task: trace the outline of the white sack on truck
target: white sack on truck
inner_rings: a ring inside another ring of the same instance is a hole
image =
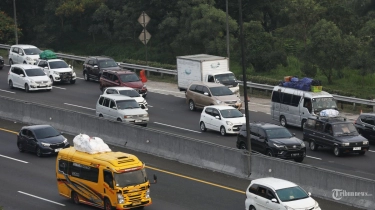
[[[103,153],[107,152],[111,152],[111,150],[109,147],[101,138],[97,137],[91,137],[85,134],[79,134],[73,139],[74,147],[77,151],[79,151],[91,154]]]

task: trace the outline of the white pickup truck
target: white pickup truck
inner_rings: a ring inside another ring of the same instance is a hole
[[[61,82],[70,82],[71,84],[75,84],[76,80],[76,74],[73,70],[72,66],[67,64],[64,60],[58,59],[49,59],[43,60],[45,59],[39,59],[36,64],[37,66],[41,67],[50,79],[52,83]]]

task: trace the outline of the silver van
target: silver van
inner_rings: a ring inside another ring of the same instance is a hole
[[[127,122],[132,123],[146,127],[149,121],[149,117],[148,112],[141,108],[135,99],[127,96],[119,95],[101,95],[98,100],[96,106],[96,116],[100,117],[104,117],[104,118],[121,122]]]

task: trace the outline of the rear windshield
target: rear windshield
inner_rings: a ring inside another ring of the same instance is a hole
[[[38,76],[42,76],[46,75],[42,69],[38,68],[34,69],[29,69],[25,70],[27,76],[31,77]]]

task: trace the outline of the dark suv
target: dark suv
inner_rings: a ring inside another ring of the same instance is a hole
[[[118,87],[116,86],[129,87],[134,89],[141,95],[145,98],[147,95],[147,88],[146,86],[141,80],[136,73],[131,71],[125,70],[103,70],[100,80],[100,91],[104,91],[105,88],[110,87]]]
[[[358,132],[364,137],[371,142],[375,142],[375,114],[373,113],[362,113],[355,122],[354,124],[357,129]]]
[[[250,123],[250,137],[252,150],[270,156],[278,157],[284,159],[293,159],[297,162],[302,162],[306,154],[306,149],[305,145],[303,141],[295,137],[295,135],[290,133],[286,128],[278,125],[267,123]],[[243,124],[237,137],[237,148],[242,149],[247,149],[247,139],[246,124]]]
[[[361,155],[365,154],[365,152],[369,150],[369,141],[358,133],[353,123],[346,121],[346,118],[338,116],[339,117],[310,117],[306,122],[303,129],[303,137],[305,141],[309,141],[310,149],[316,151],[320,147],[326,147],[334,150],[333,151],[335,156],[340,156],[344,153],[358,153]]]
[[[87,57],[83,65],[83,75],[85,80],[88,81],[91,79],[99,81],[100,78],[103,71],[104,70],[121,70],[121,69],[115,61],[111,58],[109,57],[100,56],[96,57]]]

